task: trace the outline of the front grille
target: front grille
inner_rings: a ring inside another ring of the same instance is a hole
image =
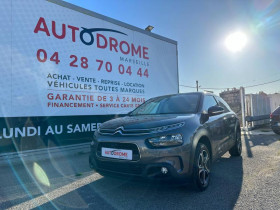
[[[121,129],[117,128],[119,129],[100,129],[99,132],[101,135],[127,135],[131,136],[136,135],[146,135],[151,133],[151,129],[130,129],[124,130],[126,129]]]
[[[186,124],[183,122],[179,122],[181,123],[176,123],[174,124],[157,127],[146,129],[126,129],[123,127],[122,126],[115,129],[111,129],[101,128],[98,130],[99,134],[104,135],[109,135],[128,136],[133,136],[146,135],[154,133],[158,133],[171,130],[177,129],[184,126]]]
[[[117,149],[132,150],[132,161],[136,161],[140,159],[140,154],[138,148],[135,144],[127,143],[123,143],[107,142],[102,142],[98,144],[97,151],[97,156],[102,157],[101,152],[101,148],[103,147]],[[104,156],[103,158],[105,158]]]
[[[97,160],[96,162],[99,169],[109,171],[121,173],[137,175],[141,175],[143,169],[141,165],[136,165],[134,162],[133,164],[125,163],[110,162],[100,161]]]

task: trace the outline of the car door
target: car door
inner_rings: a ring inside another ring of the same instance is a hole
[[[228,104],[221,98],[217,96],[215,97],[218,103],[218,105],[224,108],[224,114],[223,118],[225,127],[225,142],[227,145],[227,150],[232,147],[232,146],[235,142],[235,133],[236,117],[234,113],[230,108]]]
[[[218,114],[220,115],[210,116],[209,115],[209,119],[204,123],[204,127],[206,127],[209,132],[210,132],[211,136],[212,147],[214,156],[218,156],[222,155],[224,151],[223,144],[225,140],[225,130],[224,126],[225,126],[223,118],[224,114]],[[207,113],[208,109],[212,106],[218,106],[218,104],[214,96],[210,95],[205,95],[203,101],[202,112]]]

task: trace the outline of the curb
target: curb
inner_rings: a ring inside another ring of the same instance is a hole
[[[86,150],[86,152],[84,151],[85,153],[90,151],[90,142],[86,143],[78,144],[65,146],[46,148],[42,149],[30,150],[20,152],[4,153],[0,154],[0,166],[2,162],[3,163],[7,163],[7,161],[10,161],[14,163],[19,162],[25,162],[34,161],[35,158],[37,160],[35,161],[41,160],[48,159],[53,155],[56,157],[73,155],[77,153],[78,152],[73,153],[73,151]]]
[[[274,132],[270,131],[266,132],[258,131],[242,131],[242,134],[245,135],[276,135]]]

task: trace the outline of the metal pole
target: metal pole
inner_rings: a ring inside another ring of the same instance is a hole
[[[197,91],[198,93],[198,80],[196,80],[196,85]]]
[[[241,104],[242,120],[242,122],[243,130],[244,130],[246,126],[245,117],[245,89],[242,87],[240,87],[240,90]]]

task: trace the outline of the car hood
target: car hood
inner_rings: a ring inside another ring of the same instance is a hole
[[[106,122],[101,125],[100,129],[116,129],[120,127],[122,127],[125,129],[146,129],[158,127],[183,122],[190,119],[195,117],[195,114],[177,115],[172,114],[169,114],[165,115],[148,115],[128,116],[111,120]]]

